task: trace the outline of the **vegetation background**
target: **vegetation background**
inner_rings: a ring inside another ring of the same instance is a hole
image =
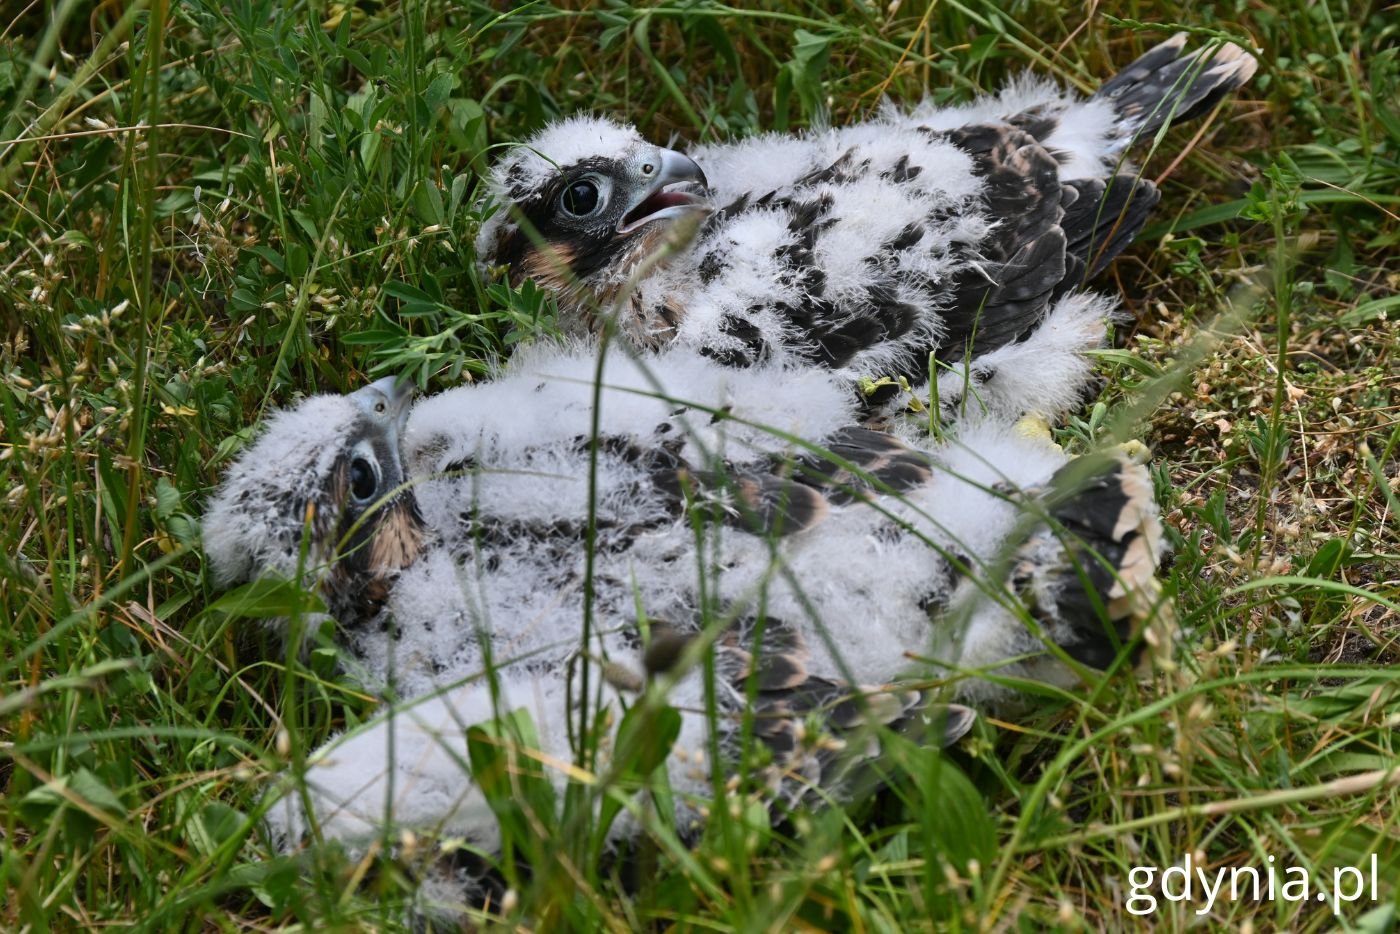
[[[0,543],[0,929],[34,931],[124,926],[153,930],[391,927],[403,923],[410,861],[308,864],[268,854],[252,827],[263,782],[326,736],[371,714],[373,701],[336,677],[329,648],[299,665],[260,637],[253,615],[287,609],[221,603],[200,556],[198,519],[212,484],[267,409],[314,390],[347,391],[379,373],[411,369],[428,389],[457,383],[552,321],[540,294],[482,280],[472,262],[479,174],[497,147],[580,108],[630,118],[652,139],[702,140],[862,119],[884,99],[960,101],[1028,67],[1086,91],[1173,30],[1236,37],[1261,50],[1257,79],[1205,121],[1173,130],[1146,167],[1165,192],[1156,222],[1099,285],[1120,294],[1136,320],[1103,356],[1105,395],[1061,433],[1066,444],[1088,444],[1128,412],[1152,447],[1176,555],[1167,573],[1188,632],[1179,670],[1143,684],[1112,678],[1086,697],[1046,697],[1016,722],[990,721],[950,760],[913,748],[892,764],[891,791],[857,808],[821,812],[782,833],[723,811],[695,854],[664,844],[632,894],[598,858],[598,833],[565,819],[552,839],[520,822],[511,847],[537,862],[533,878],[506,869],[511,894],[476,920],[544,929],[855,930],[1190,926],[1296,930],[1393,928],[1400,866],[1396,748],[1400,583],[1396,412],[1400,364],[1400,14],[1387,0],[1129,0],[1113,9],[1057,2],[717,3],[502,5],[405,0],[348,4],[274,0],[39,0],[5,5],[0,25]],[[1322,873],[1379,859],[1382,902],[1228,901],[1162,904],[1150,919],[1126,912],[1128,869],[1179,863],[1186,852],[1208,867],[1298,865]]]

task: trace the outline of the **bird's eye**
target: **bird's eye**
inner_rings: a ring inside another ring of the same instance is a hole
[[[351,495],[355,502],[362,504],[367,502],[376,495],[378,484],[378,478],[370,462],[362,457],[355,457],[350,464],[349,477]]]
[[[582,217],[593,213],[599,205],[599,190],[596,183],[586,178],[573,183],[566,188],[561,197],[561,205],[566,212],[577,217]]]

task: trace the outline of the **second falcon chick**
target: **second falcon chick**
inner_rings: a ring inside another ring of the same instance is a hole
[[[824,370],[727,369],[683,348],[639,360],[613,349],[596,384],[597,347],[586,344],[520,352],[498,379],[422,400],[401,425],[392,388],[381,384],[345,398],[316,397],[275,418],[231,469],[205,520],[206,550],[223,581],[303,572],[336,615],[336,639],[362,679],[410,701],[316,755],[306,775],[315,824],[326,837],[359,846],[393,828],[436,831],[493,852],[500,839],[497,819],[461,754],[464,728],[515,711],[529,713],[545,774],[560,788],[575,774],[553,765],[573,761],[581,706],[618,716],[654,678],[676,679],[666,699],[680,714],[677,754],[666,761],[681,827],[691,827],[715,785],[706,759],[713,704],[722,768],[732,768],[747,735],[767,751],[761,778],[773,803],[845,793],[851,769],[881,754],[870,724],[933,730],[934,743],[955,740],[971,721],[967,708],[929,706],[936,694],[981,704],[1010,696],[1002,677],[1073,683],[1077,666],[1106,667],[1156,608],[1161,528],[1145,469],[1115,456],[1072,459],[1048,442],[990,422],[965,422],[956,439],[927,451],[851,423],[853,402],[839,378]],[[288,840],[299,840],[312,820],[296,795],[271,814]],[[708,696],[703,672],[680,664],[692,645],[714,652],[714,695]]]

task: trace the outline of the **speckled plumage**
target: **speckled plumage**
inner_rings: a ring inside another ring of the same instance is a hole
[[[1087,299],[1099,316],[1096,329],[1081,328],[1073,319],[1085,306],[1070,295],[1137,235],[1159,193],[1122,159],[1125,149],[1169,120],[1194,117],[1251,77],[1255,61],[1235,45],[1220,46],[1211,56],[1183,54],[1184,34],[1155,47],[1086,99],[1031,77],[962,108],[917,107],[907,115],[889,107],[875,119],[854,126],[695,147],[666,173],[637,176],[635,166],[654,167],[673,154],[647,143],[631,128],[601,118],[575,117],[552,126],[503,159],[493,173],[495,195],[504,204],[483,228],[477,247],[486,266],[506,266],[512,279],[534,277],[557,294],[565,323],[579,332],[596,329],[601,315],[614,314],[622,333],[641,346],[687,345],[731,366],[768,362],[830,368],[850,380],[903,377],[916,387],[926,382],[931,351],[943,369],[938,394],[950,414],[965,412],[966,372],[1001,373],[989,356],[1023,342],[1041,326],[1075,327],[1086,350],[1100,344],[1111,305]],[[1008,380],[977,387],[976,407],[1014,416],[1030,410],[1052,417],[1077,401],[1087,366],[1049,375],[1035,386]],[[863,398],[866,414],[898,408],[905,402],[893,382]],[[600,206],[586,218],[573,216],[575,185],[599,189]]]
[[[1144,469],[1113,458],[1074,480],[1075,462],[1052,444],[991,421],[967,422],[954,440],[927,450],[854,424],[854,402],[839,377],[826,370],[730,369],[682,347],[638,360],[616,349],[605,358],[600,408],[594,410],[596,348],[587,344],[528,348],[495,380],[442,393],[416,404],[400,437],[401,462],[379,468],[407,477],[424,544],[416,561],[396,571],[384,603],[341,619],[338,637],[363,680],[417,701],[321,752],[307,775],[322,834],[354,843],[379,834],[385,823],[463,837],[489,850],[497,842],[495,816],[464,775],[458,744],[462,728],[516,708],[530,713],[546,757],[569,762],[580,672],[588,668],[596,702],[618,711],[651,678],[671,675],[676,656],[698,638],[716,639],[721,747],[728,750],[746,714],[763,714],[754,735],[774,756],[773,800],[797,800],[813,786],[838,791],[851,764],[878,753],[878,743],[855,729],[866,720],[894,725],[923,723],[930,699],[902,686],[908,675],[948,674],[951,699],[984,703],[1007,695],[975,672],[1070,681],[1074,675],[1046,654],[1039,630],[1075,658],[1101,665],[1132,637],[1145,607],[1128,596],[1149,591],[1160,548],[1158,520]],[[306,448],[276,448],[280,425],[302,424],[301,408],[279,418],[237,465],[205,524],[216,568],[229,580],[294,569],[295,561],[237,542],[250,528],[237,514],[252,475],[272,487],[259,503],[295,503],[278,487],[304,488]],[[683,712],[677,755],[668,764],[683,826],[696,817],[688,802],[709,792],[703,679],[693,670],[679,672],[668,700]],[[295,840],[305,826],[298,799],[273,812],[279,828]],[[967,711],[956,707],[938,735],[945,740],[967,728]],[[1084,544],[1066,546],[1051,530],[1061,524],[1086,535]],[[336,433],[326,401],[312,399],[323,432]],[[583,619],[590,586],[592,637],[583,644]],[[723,631],[701,633],[704,619],[733,620]],[[496,672],[495,692],[479,676],[489,664]],[[361,416],[343,406],[347,429]],[[331,548],[311,552],[333,564]],[[748,674],[759,677],[751,702]]]

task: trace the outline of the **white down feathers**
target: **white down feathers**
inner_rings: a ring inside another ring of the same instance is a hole
[[[907,494],[837,505],[815,527],[778,538],[714,523],[698,534],[687,514],[677,514],[634,458],[599,450],[593,495],[597,527],[591,641],[583,653],[585,549],[581,532],[590,510],[589,437],[620,439],[644,452],[670,442],[696,470],[722,462],[731,473],[806,451],[793,437],[817,444],[850,421],[850,397],[838,376],[819,370],[725,369],[684,348],[637,360],[617,348],[606,356],[594,429],[596,349],[587,343],[569,347],[542,346],[520,353],[497,380],[444,392],[415,405],[404,436],[404,458],[422,516],[433,535],[426,555],[397,578],[381,621],[347,639],[358,673],[371,687],[391,683],[408,705],[374,728],[328,745],[307,774],[319,826],[328,837],[354,843],[380,834],[386,825],[436,829],[490,849],[498,838],[494,817],[463,771],[461,730],[513,709],[529,710],[546,756],[570,761],[568,718],[576,716],[578,665],[590,665],[598,702],[618,709],[624,694],[600,674],[604,662],[639,674],[639,617],[694,631],[706,616],[751,617],[761,612],[798,632],[810,651],[809,673],[845,683],[884,684],[906,675],[943,675],[976,668],[1029,676],[1031,668],[1004,661],[1044,650],[1017,612],[978,591],[1000,591],[987,580],[1024,515],[1006,491],[1043,485],[1068,458],[1057,446],[992,420],[968,422],[955,440],[933,451],[933,478]],[[685,714],[678,747],[699,753],[707,747],[702,678],[694,671],[669,696]],[[669,760],[671,782],[683,797],[708,795],[709,777],[692,756]],[[308,826],[294,795],[270,815],[278,831],[294,841]],[[989,701],[1006,692],[974,678],[956,682],[957,698]],[[499,706],[482,677],[489,664],[497,673]],[[721,696],[721,709],[740,710],[745,698]],[[972,577],[959,573],[944,555],[971,566]],[[703,606],[696,578],[704,573],[707,597]],[[695,817],[683,804],[682,822]]]
[[[585,534],[592,496],[596,530],[594,617],[602,631],[619,630],[620,642],[603,638],[598,650],[636,658],[636,611],[680,627],[695,626],[703,611],[756,613],[758,605],[801,632],[816,658],[814,674],[880,684],[909,669],[908,653],[927,654],[936,636],[926,607],[945,603],[960,582],[934,545],[981,566],[995,560],[1022,512],[989,487],[1002,483],[1018,489],[1042,485],[1067,459],[1058,448],[988,420],[964,428],[956,441],[934,452],[934,479],[907,494],[833,507],[816,528],[776,538],[726,526],[708,528],[700,546],[694,529],[635,458],[599,451],[595,483],[590,484],[594,355],[587,347],[520,355],[499,380],[445,392],[419,403],[411,413],[403,447],[422,518],[437,538],[431,555],[401,574],[388,605],[392,630],[363,636],[368,673],[383,679],[391,673],[400,694],[412,696],[480,672],[485,635],[497,662],[528,657],[535,664],[558,664],[578,648],[584,613]],[[804,454],[791,436],[816,444],[849,421],[847,395],[837,379],[824,371],[726,370],[684,349],[639,362],[616,350],[605,363],[597,435],[646,451],[683,438],[678,455],[696,469],[761,467],[769,458]],[[1019,617],[985,606],[966,634],[944,641],[937,657],[954,666],[971,657],[978,666],[1031,648]],[[702,555],[712,605],[702,609],[695,576]],[[840,648],[841,659],[828,650],[826,632]],[[850,625],[861,626],[862,639],[848,638]],[[964,693],[983,693],[969,681]]]

